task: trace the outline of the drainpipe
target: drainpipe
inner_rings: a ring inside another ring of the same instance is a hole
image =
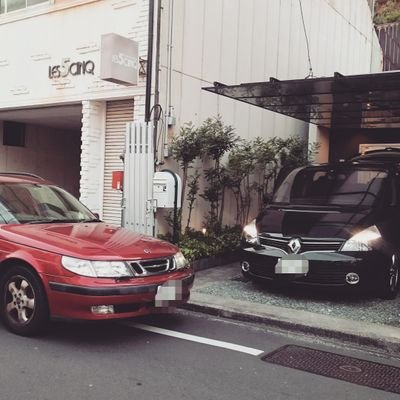
[[[167,47],[167,73],[166,96],[166,126],[164,142],[164,157],[168,152],[168,127],[171,121],[172,113],[172,92],[171,88],[172,84],[172,60],[173,38],[173,26],[174,0],[168,0],[168,24]]]
[[[161,20],[162,0],[158,0],[157,11],[157,25],[156,30],[157,28],[156,41],[156,49],[155,72],[155,88],[154,101],[154,105],[159,105],[159,86],[160,64],[160,52],[161,30]],[[154,123],[154,131],[153,135],[154,139],[153,144],[154,142],[154,155],[155,159],[154,160],[157,164],[158,156],[157,152],[158,150],[157,135],[160,115],[155,114]],[[160,106],[158,107],[160,114],[161,112]],[[160,132],[160,135],[163,135],[163,132]]]
[[[148,31],[148,38],[147,61],[147,68],[146,85],[145,108],[145,122],[149,122],[150,118],[151,89],[152,81],[153,57],[153,47],[154,25],[154,0],[149,0],[149,8]]]

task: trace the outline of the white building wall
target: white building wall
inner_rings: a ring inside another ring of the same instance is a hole
[[[80,186],[81,200],[93,211],[101,214],[103,209],[104,155],[105,101],[135,98],[135,120],[144,120],[144,110],[145,76],[139,76],[139,85],[134,87],[126,87],[99,79],[101,34],[115,33],[137,41],[139,45],[139,57],[147,59],[148,19],[149,0],[57,0],[50,4],[45,4],[0,16],[0,36],[8,39],[2,41],[0,57],[0,110],[15,110],[48,105],[83,104],[81,169]],[[69,58],[71,62],[91,61],[95,64],[94,74],[69,75],[64,78],[49,79],[49,67],[62,64],[64,58]],[[18,156],[16,168],[20,170],[24,165],[24,160]],[[119,202],[116,207],[120,208]]]
[[[168,46],[167,40],[169,6],[173,4],[172,73],[172,107],[177,123],[174,129],[177,133],[181,125],[190,121],[197,125],[209,117],[221,115],[225,123],[234,126],[237,134],[244,138],[300,135],[307,139],[309,127],[306,123],[262,109],[204,91],[202,87],[212,86],[214,81],[230,85],[251,82],[267,81],[271,76],[280,79],[302,79],[309,75],[308,53],[299,0],[163,0],[163,29],[161,53],[162,105],[168,115],[169,107],[167,92],[168,78]],[[371,12],[367,0],[302,0],[304,23],[306,28],[313,73],[315,77],[332,76],[335,71],[345,74],[359,74],[379,71],[381,58],[378,41],[373,28]],[[197,226],[201,225],[203,217],[199,211],[194,218]],[[199,199],[200,210],[205,206]]]
[[[139,41],[139,56],[146,58],[147,50],[147,20],[148,4],[147,0],[127,1],[110,0],[96,1],[66,1],[41,8],[41,14],[28,17],[30,10],[25,10],[0,17],[0,35],[11,39],[3,42],[0,58],[0,86],[2,90],[0,97],[0,109],[34,105],[79,102],[83,100],[91,100],[130,97],[143,91],[144,81],[142,78],[139,87],[127,87],[103,81],[99,79],[100,63],[100,52],[101,34],[112,32]],[[71,62],[92,60],[95,65],[94,75],[88,74],[55,79],[49,79],[49,66],[60,65],[65,58],[70,58]]]
[[[294,79],[305,78],[309,73],[307,49],[298,0],[174,0],[172,105],[179,125],[189,121],[198,124],[208,117],[220,114],[226,123],[235,126],[238,134],[246,139],[257,135],[270,136],[279,135],[284,137],[296,133],[303,134],[307,133],[307,124],[203,91],[202,87],[211,86],[216,81],[227,84],[235,84],[268,80],[271,76],[280,79]],[[332,76],[335,71],[345,74],[360,74],[380,70],[380,53],[376,35],[373,29],[371,13],[367,0],[302,0],[304,20],[309,40],[310,54],[314,76]],[[162,79],[167,79],[166,34],[169,0],[164,0],[164,25],[161,73]],[[165,98],[163,105],[168,106]]]

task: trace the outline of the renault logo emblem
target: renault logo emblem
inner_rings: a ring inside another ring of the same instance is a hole
[[[288,246],[292,253],[296,254],[300,251],[301,247],[301,243],[299,239],[297,238],[293,239],[291,239],[288,244]]]

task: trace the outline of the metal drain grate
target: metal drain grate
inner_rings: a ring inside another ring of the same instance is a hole
[[[305,371],[319,375],[341,380],[360,385],[395,393],[400,394],[400,368],[350,357],[348,357],[337,354],[294,345],[286,345],[262,357],[263,361]]]

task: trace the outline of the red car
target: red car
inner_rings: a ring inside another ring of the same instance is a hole
[[[51,316],[76,319],[95,320],[134,317],[159,311],[188,301],[194,278],[193,270],[178,248],[166,242],[103,223],[74,197],[64,190],[37,176],[19,173],[0,173],[0,313],[5,325],[10,331],[22,335],[34,335],[43,329]]]

